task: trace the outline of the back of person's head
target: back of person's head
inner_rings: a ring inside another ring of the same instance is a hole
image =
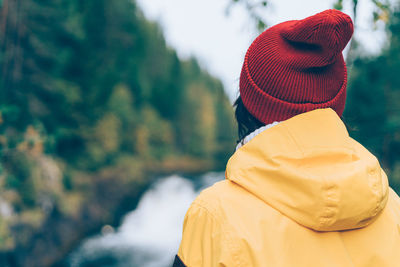
[[[261,126],[277,121],[283,121],[302,113],[321,108],[332,108],[341,117],[343,113],[346,99],[347,71],[342,52],[353,34],[353,22],[349,16],[337,10],[327,10],[299,21],[295,20],[284,22],[269,28],[259,35],[250,46],[245,57],[240,78],[240,97],[235,101],[236,111],[236,118],[238,122],[240,139]]]

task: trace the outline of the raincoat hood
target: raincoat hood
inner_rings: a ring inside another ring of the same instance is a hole
[[[386,205],[389,193],[388,180],[377,159],[361,145],[349,136],[345,126],[333,109],[319,109],[298,115],[275,126],[255,136],[252,140],[236,151],[229,161],[226,170],[226,178],[242,187],[289,218],[306,227],[318,231],[334,231],[356,229],[366,226],[377,218]]]

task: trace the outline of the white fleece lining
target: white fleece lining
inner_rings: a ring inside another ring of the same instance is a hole
[[[256,136],[262,132],[280,123],[276,121],[272,123],[261,127],[257,129],[249,134],[244,138],[237,144],[236,149],[237,150],[243,146]]]

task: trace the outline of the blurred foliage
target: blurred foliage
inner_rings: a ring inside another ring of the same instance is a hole
[[[235,134],[232,108],[224,92],[221,82],[203,70],[195,59],[182,60],[166,43],[159,25],[146,20],[134,1],[128,0],[113,1],[101,0],[3,0],[1,4],[0,35],[0,60],[1,64],[0,95],[0,192],[6,199],[0,200],[11,205],[14,213],[28,215],[38,208],[45,210],[53,205],[68,206],[61,200],[70,199],[65,194],[73,195],[84,186],[78,177],[87,177],[81,173],[94,174],[115,168],[115,174],[129,172],[135,177],[145,172],[144,166],[154,172],[154,167],[168,165],[168,170],[179,171],[179,166],[192,166],[191,162],[198,162],[197,170],[222,169],[234,147]],[[10,244],[2,234],[4,225],[0,223],[0,250],[3,244]]]
[[[391,6],[389,0],[369,0],[373,3],[374,9],[372,12],[373,14],[373,22],[376,23],[379,21],[383,21],[384,23],[388,22],[391,11]],[[355,19],[357,16],[357,9],[359,1],[360,0],[348,0],[348,1],[351,5],[353,9],[353,15]],[[335,9],[342,10],[343,8],[344,1],[342,0],[337,0],[334,4],[333,8]]]
[[[351,64],[348,91],[348,99],[344,116],[353,128],[352,135],[376,155],[380,160],[383,166],[388,173],[391,180],[391,184],[396,191],[400,193],[400,85],[400,78],[398,71],[400,68],[400,12],[396,11],[391,14],[388,26],[389,39],[388,44],[380,55],[372,57],[368,57],[361,55],[357,55]]]
[[[268,25],[268,21],[265,19],[269,6],[271,6],[271,0],[230,0],[226,10],[228,15],[233,6],[239,5],[243,7],[247,12],[252,21],[259,32],[263,32]],[[388,22],[390,14],[390,4],[389,0],[369,0],[374,4],[373,17],[373,22],[375,23],[379,21]],[[343,2],[348,2],[352,6],[354,21],[357,16],[357,9],[359,2],[358,0],[337,0],[333,5],[334,9],[342,10],[345,3]]]
[[[229,14],[232,7],[238,5],[242,5],[245,9],[255,25],[257,30],[261,32],[262,31],[266,28],[268,24],[266,20],[264,18],[263,13],[265,15],[267,10],[269,6],[270,1],[266,0],[230,0],[225,13]]]

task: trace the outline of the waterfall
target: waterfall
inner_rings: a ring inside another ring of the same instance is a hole
[[[157,182],[144,194],[135,210],[130,212],[125,216],[121,225],[115,230],[110,226],[104,226],[101,233],[84,241],[81,246],[70,255],[68,262],[71,267],[99,266],[132,267],[166,267],[171,266],[174,257],[178,250],[181,235],[184,216],[191,203],[202,189],[211,185],[219,180],[223,179],[223,173],[208,173],[196,179],[189,179],[176,175],[163,178]]]

